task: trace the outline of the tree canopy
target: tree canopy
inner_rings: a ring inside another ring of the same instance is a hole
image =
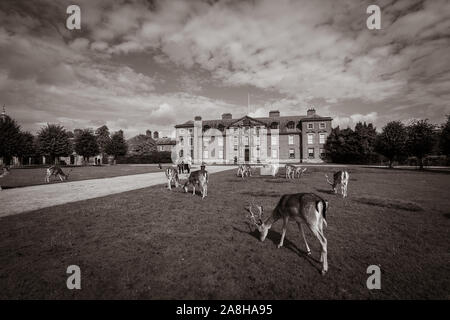
[[[49,124],[45,127],[41,128],[38,134],[38,149],[41,154],[50,157],[53,163],[57,157],[63,156],[67,156],[72,153],[72,145],[67,134],[65,130],[62,126],[54,124]]]
[[[435,125],[428,123],[427,119],[423,120],[417,120],[410,124],[407,128],[407,138],[406,145],[408,153],[413,156],[417,157],[420,169],[423,169],[423,158],[431,152],[434,146],[435,142]]]
[[[107,154],[112,155],[115,157],[125,155],[127,152],[128,147],[124,138],[124,135],[122,130],[120,130],[116,132],[111,136],[111,141],[106,145],[105,150]]]
[[[389,167],[393,167],[393,160],[399,160],[403,157],[405,157],[405,151],[407,136],[407,131],[405,126],[399,121],[392,121],[382,128],[382,132],[378,136],[376,142],[376,151],[386,157],[389,161]]]
[[[96,137],[90,129],[85,129],[78,133],[75,137],[75,143],[74,148],[76,153],[82,156],[85,160],[89,160],[90,157],[95,156],[99,154],[99,148]]]
[[[8,116],[4,116],[6,117],[0,119],[0,157],[4,157],[6,163],[10,163],[11,158],[18,155],[21,142],[21,137],[20,126],[16,122],[16,121]]]

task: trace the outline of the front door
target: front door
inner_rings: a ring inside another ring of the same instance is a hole
[[[246,148],[245,151],[245,162],[249,162],[250,160],[250,152],[248,148]]]

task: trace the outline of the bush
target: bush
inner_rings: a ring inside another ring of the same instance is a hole
[[[116,163],[119,164],[140,164],[163,163],[171,163],[172,161],[171,156],[171,152],[167,151],[163,151],[161,152],[154,152],[147,155],[138,155],[120,156],[116,158]]]

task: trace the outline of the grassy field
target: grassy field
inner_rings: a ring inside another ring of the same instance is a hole
[[[349,197],[345,200],[329,192],[324,176],[331,168],[309,168],[302,180],[286,181],[282,178],[256,176],[243,181],[232,170],[210,176],[207,198],[185,194],[179,189],[170,191],[160,186],[54,207],[0,219],[0,298],[57,298],[80,299],[84,298],[157,299],[413,299],[450,299],[450,196],[450,174],[350,167]],[[329,272],[324,276],[320,275],[319,244],[308,231],[307,235],[313,256],[308,257],[296,225],[292,222],[288,227],[284,248],[277,249],[281,228],[281,221],[273,226],[265,242],[260,242],[255,231],[246,222],[244,207],[252,200],[265,206],[267,214],[275,205],[282,193],[314,192],[329,200],[328,225],[324,235],[328,238]],[[66,267],[73,264],[81,267],[82,290],[69,291],[66,287]],[[374,264],[382,267],[381,290],[366,289],[367,267]]]
[[[71,167],[64,167],[62,168],[65,173],[69,173],[69,181],[77,181],[90,179],[105,178],[128,175],[137,174],[156,172],[160,171],[157,165],[137,166],[123,164],[111,166],[107,165],[101,166]],[[1,179],[0,180],[0,185],[4,188],[10,188],[27,186],[45,184],[46,168],[11,168],[11,174]],[[52,176],[50,182],[51,183],[61,183],[60,179]],[[162,165],[163,169],[168,165]]]

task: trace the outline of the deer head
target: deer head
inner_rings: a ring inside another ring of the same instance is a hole
[[[255,225],[260,233],[260,241],[264,241],[266,237],[271,226],[270,225],[266,225],[263,221],[263,214],[264,210],[262,206],[255,205],[259,212],[255,213],[252,210],[252,206],[248,206],[247,210],[250,214],[249,216],[251,223]]]

